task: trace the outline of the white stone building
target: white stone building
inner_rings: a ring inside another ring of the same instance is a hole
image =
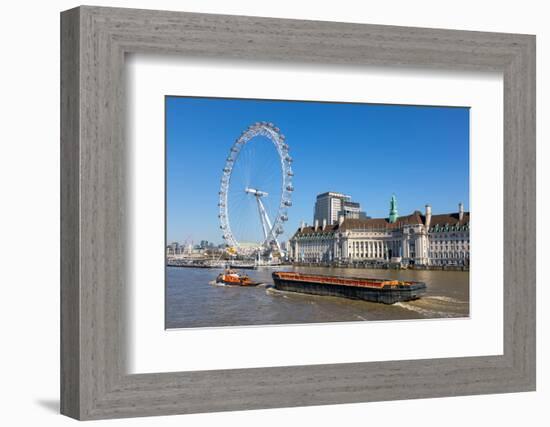
[[[347,262],[397,262],[407,265],[447,265],[468,266],[470,249],[469,240],[469,212],[464,212],[461,202],[457,213],[432,215],[431,208],[428,204],[424,214],[418,211],[406,216],[397,216],[396,201],[393,197],[389,218],[373,218],[363,219],[339,217],[338,223],[332,224],[316,221],[313,226],[302,225],[289,241],[289,251],[290,259],[295,262],[318,263]]]

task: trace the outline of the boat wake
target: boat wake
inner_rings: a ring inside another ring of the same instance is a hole
[[[441,301],[443,302],[459,304],[468,304],[468,302],[466,301],[462,301],[451,297],[441,296],[426,296],[428,297],[423,297],[424,299],[431,300]]]
[[[273,296],[281,297],[284,298],[288,299],[290,294],[290,296],[297,296],[296,293],[279,290],[270,285],[266,287],[266,294]]]
[[[416,312],[426,318],[447,318],[462,317],[458,315],[458,314],[440,311],[421,307],[410,302],[398,302],[393,305],[410,311]]]
[[[215,280],[209,282],[208,281],[209,285],[220,287],[230,287],[231,285],[226,284],[222,282],[218,282]]]

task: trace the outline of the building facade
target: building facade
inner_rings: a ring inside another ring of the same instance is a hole
[[[326,192],[321,194],[317,195],[314,211],[314,222],[316,221],[321,224],[324,220],[328,224],[333,224],[337,223],[339,217],[343,216],[347,218],[365,218],[365,213],[361,211],[360,204],[351,200],[351,196],[340,193],[332,192]]]
[[[177,242],[173,242],[166,246],[166,254],[169,255],[177,255],[183,253],[184,247]]]
[[[390,262],[410,265],[469,266],[470,258],[469,226],[470,218],[469,212],[464,212],[463,206],[460,202],[458,212],[432,215],[431,208],[428,204],[424,213],[417,211],[405,216],[397,216],[397,203],[394,196],[390,204],[390,214],[388,218],[347,218],[341,215],[336,223],[332,224],[316,221],[313,226],[301,225],[289,242],[289,254],[291,261],[311,263],[354,262]]]
[[[338,216],[342,215],[346,218],[352,218],[357,219],[362,218],[366,218],[366,213],[361,210],[360,203],[351,201],[345,201],[342,203],[342,207],[338,215]]]

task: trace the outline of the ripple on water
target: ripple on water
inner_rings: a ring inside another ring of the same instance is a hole
[[[393,305],[416,313],[426,318],[447,318],[468,317],[468,305],[465,306],[463,301],[460,301],[450,297],[427,296],[417,300],[396,303]]]
[[[399,320],[427,318],[448,318],[467,317],[469,313],[469,275],[463,272],[419,271],[389,271],[358,269],[326,269],[301,267],[293,269],[302,272],[360,277],[386,277],[425,281],[428,286],[428,295],[418,300],[398,303],[391,305],[380,304],[359,300],[285,292],[274,289],[271,276],[272,270],[253,270],[247,273],[252,279],[262,283],[255,287],[240,287],[215,283],[215,279],[221,270],[167,268],[166,297],[167,328],[208,327],[251,325],[313,323],[336,322],[340,321]]]
[[[427,296],[423,299],[440,301],[447,302],[457,304],[470,304],[466,301],[462,301],[455,298],[444,296]]]

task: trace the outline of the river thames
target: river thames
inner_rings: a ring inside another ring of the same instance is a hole
[[[263,284],[256,287],[243,287],[216,285],[214,281],[222,269],[184,268],[168,267],[166,274],[166,329],[182,328],[236,326],[338,322],[345,321],[369,321],[469,317],[469,273],[460,271],[396,270],[303,267],[267,268],[240,271]],[[427,293],[421,299],[389,305],[335,297],[318,296],[278,291],[272,288],[273,282],[271,276],[272,271],[295,271],[330,275],[396,279],[422,281],[427,284]]]

